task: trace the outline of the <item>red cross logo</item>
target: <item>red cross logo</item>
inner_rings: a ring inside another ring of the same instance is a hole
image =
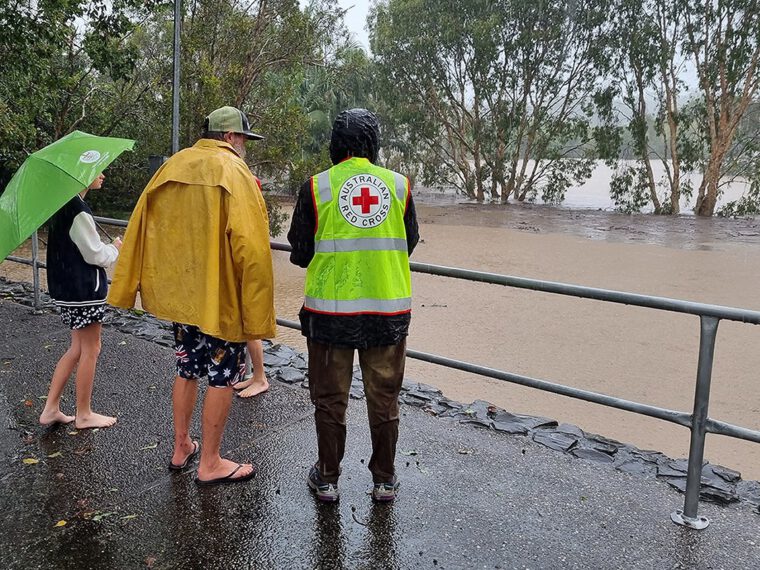
[[[352,202],[353,206],[361,205],[362,214],[370,214],[370,207],[373,205],[379,204],[379,197],[377,196],[370,195],[370,187],[361,187],[361,196],[357,196],[353,197]]]

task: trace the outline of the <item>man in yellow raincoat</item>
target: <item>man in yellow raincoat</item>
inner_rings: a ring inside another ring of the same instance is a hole
[[[264,138],[250,131],[247,117],[235,107],[221,107],[207,116],[202,137],[196,144],[175,154],[157,171],[141,195],[130,220],[107,302],[118,307],[133,308],[139,290],[142,307],[156,317],[173,322],[177,365],[173,389],[174,453],[168,468],[178,471],[188,468],[200,450],[200,459],[196,481],[200,485],[239,482],[251,479],[255,474],[254,465],[237,463],[220,457],[220,446],[235,385],[245,372],[245,341],[275,336],[273,277],[267,212],[257,181],[244,161],[246,141]],[[202,413],[202,445],[191,439],[188,431],[197,396],[198,380],[205,375],[209,382]]]

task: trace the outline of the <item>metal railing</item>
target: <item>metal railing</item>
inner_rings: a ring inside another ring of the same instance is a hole
[[[709,418],[708,413],[714,351],[718,325],[721,319],[760,325],[760,312],[730,307],[553,282],[469,270],[415,262],[410,262],[411,269],[415,272],[575,297],[694,315],[700,317],[700,339],[694,401],[692,413],[677,411],[623,399],[527,376],[502,371],[433,354],[407,349],[408,357],[544,391],[656,418],[689,428],[691,433],[687,472],[687,483],[683,510],[675,510],[670,516],[674,523],[694,529],[702,529],[708,526],[710,520],[697,514],[706,434],[711,433],[760,443],[760,432]],[[39,310],[39,284],[38,269],[45,266],[38,261],[37,237],[35,232],[32,244],[33,260],[9,256],[8,260],[32,265],[34,271],[35,309]],[[124,220],[96,217],[96,222],[124,227],[128,224]],[[277,325],[300,330],[300,323],[278,318]],[[292,250],[288,244],[271,242],[271,249],[288,252]]]

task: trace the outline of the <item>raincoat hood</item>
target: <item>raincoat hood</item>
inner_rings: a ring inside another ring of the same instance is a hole
[[[329,149],[331,161],[336,164],[349,157],[364,157],[374,164],[377,160],[379,149],[379,122],[375,114],[362,107],[341,112],[334,121]]]

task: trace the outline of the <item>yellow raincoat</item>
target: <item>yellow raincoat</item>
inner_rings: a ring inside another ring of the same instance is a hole
[[[275,317],[273,299],[273,276],[267,211],[258,184],[245,163],[226,142],[201,138],[193,147],[181,151],[169,159],[156,173],[143,192],[129,221],[107,301],[116,307],[133,308],[138,290],[143,308],[160,319],[196,326],[207,335],[235,342],[275,336]]]

